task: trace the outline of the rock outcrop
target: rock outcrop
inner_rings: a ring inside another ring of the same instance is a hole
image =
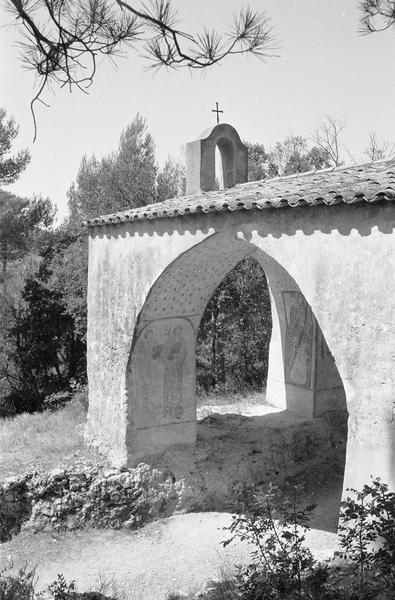
[[[231,510],[235,502],[235,490],[240,481],[252,485],[264,485],[270,482],[281,484],[285,481],[304,482],[314,480],[315,486],[330,474],[342,471],[344,462],[345,437],[338,422],[335,426],[327,419],[304,420],[285,413],[276,413],[271,415],[248,417],[237,415],[210,415],[199,423],[198,444],[193,447],[175,449],[131,468],[60,467],[48,473],[30,473],[3,481],[0,485],[0,539],[5,542],[23,528],[38,531],[48,529],[75,529],[87,526],[97,528],[138,528],[148,522],[177,513],[205,510]]]

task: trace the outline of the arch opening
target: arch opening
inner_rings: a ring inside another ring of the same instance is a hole
[[[269,290],[265,273],[262,267],[253,256],[244,258],[231,270],[219,284],[204,310],[197,333],[196,356],[196,386],[198,402],[200,396],[232,399],[235,395],[250,396],[264,393],[267,379],[269,348],[272,324]]]
[[[272,478],[312,473],[319,473],[326,476],[333,461],[335,470],[343,477],[347,431],[347,415],[344,390],[336,365],[313,313],[297,284],[279,263],[254,245],[227,233],[216,233],[182,254],[168,266],[152,287],[138,319],[127,374],[128,412],[130,416],[128,423],[127,440],[129,463],[135,463],[148,455],[155,455],[176,447],[192,445],[199,439],[196,412],[196,349],[199,327],[206,308],[218,287],[238,264],[257,264],[266,275],[270,297],[272,324],[268,355],[266,401],[276,409],[278,417],[274,414],[258,417],[265,419],[255,431],[257,445],[263,439],[273,439],[267,432],[290,432],[291,446],[296,439],[296,447],[290,451],[289,440],[284,442],[285,452],[273,438],[277,453],[291,452],[285,462],[280,458],[273,460],[284,467],[269,469],[267,474]],[[342,483],[339,479],[338,494],[340,500]],[[296,459],[298,451],[303,457]],[[295,470],[289,470],[291,462]]]
[[[217,145],[216,144],[215,151],[215,188],[219,190],[224,190],[223,164],[222,157],[219,149]]]
[[[215,180],[217,185],[217,189],[222,190],[232,187],[235,183],[236,149],[233,142],[229,139],[221,136],[217,141],[215,148]]]

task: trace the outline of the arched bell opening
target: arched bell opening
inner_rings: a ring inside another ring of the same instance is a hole
[[[221,153],[217,145],[216,144],[215,151],[215,185],[216,189],[220,190],[224,190],[223,163]]]
[[[236,160],[236,153],[237,151],[233,140],[223,137],[218,139],[215,148],[215,178],[218,185],[218,189],[222,190],[233,186],[236,182],[235,178]]]

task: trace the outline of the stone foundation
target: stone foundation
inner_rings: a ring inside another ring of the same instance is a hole
[[[344,414],[332,419],[321,418],[310,421],[285,412],[253,417],[212,414],[198,424],[198,438],[196,446],[166,452],[133,468],[96,469],[88,468],[60,468],[45,474],[29,474],[4,481],[0,486],[0,539],[5,542],[22,529],[37,531],[51,529],[76,529],[86,526],[136,529],[148,522],[177,513],[205,510],[231,510],[234,505],[234,489],[239,482],[264,486],[271,481],[280,485],[286,481],[314,483],[315,487],[334,474],[343,472],[346,440]]]

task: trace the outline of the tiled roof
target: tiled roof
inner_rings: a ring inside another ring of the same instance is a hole
[[[330,206],[341,203],[350,204],[358,202],[373,203],[379,201],[395,201],[395,159],[380,161],[367,164],[333,168],[242,184],[220,191],[202,193],[192,196],[187,196],[90,219],[85,225],[91,226],[122,223],[128,221],[152,219],[202,213],[242,210],[326,205]]]

